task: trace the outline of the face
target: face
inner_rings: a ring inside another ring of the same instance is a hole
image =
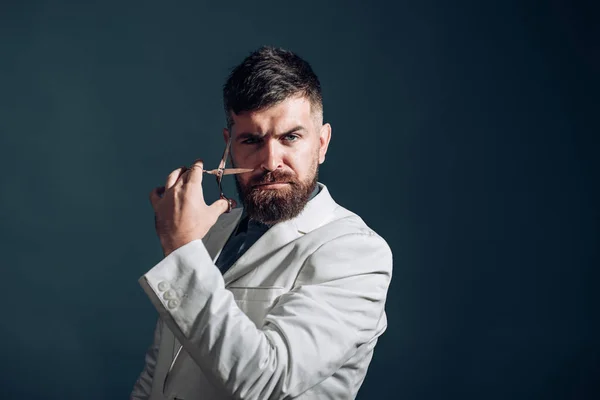
[[[302,211],[316,185],[319,165],[324,162],[331,134],[330,124],[322,124],[320,113],[312,111],[310,102],[305,97],[292,97],[274,106],[261,111],[232,114],[233,124],[230,131],[224,129],[224,137],[227,142],[232,134],[231,153],[231,161],[234,166],[240,168],[252,168],[253,172],[237,175],[236,182],[240,198],[250,218],[270,225],[293,218]]]

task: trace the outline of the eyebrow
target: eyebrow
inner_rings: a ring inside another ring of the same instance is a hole
[[[254,132],[241,132],[243,133],[238,134],[236,139],[239,140],[239,139],[243,139],[255,137],[262,137],[266,136],[266,134]],[[288,135],[296,132],[303,131],[307,131],[305,130],[307,129],[300,125],[298,125],[293,128],[286,131],[277,135],[276,136],[276,137],[280,137]]]

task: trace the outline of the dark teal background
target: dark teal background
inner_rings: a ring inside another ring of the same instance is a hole
[[[0,8],[1,258],[0,399],[126,399],[143,365],[143,355],[151,340],[156,314],[136,280],[161,259],[147,195],[172,170],[201,156],[209,166],[217,164],[223,149],[221,87],[230,69],[252,50],[264,44],[287,47],[309,60],[323,83],[326,120],[333,124],[333,139],[320,176],[338,202],[362,216],[391,246],[396,260],[387,305],[389,327],[377,348],[359,399],[600,399],[600,330],[598,324],[598,133],[600,64],[597,21],[591,2],[532,1],[298,2],[103,1],[3,2]],[[212,179],[205,185],[208,199],[217,199]]]

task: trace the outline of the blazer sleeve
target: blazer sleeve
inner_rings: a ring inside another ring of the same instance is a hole
[[[156,365],[157,361],[158,351],[160,343],[163,323],[161,319],[158,319],[154,332],[153,341],[147,350],[145,357],[145,363],[142,371],[134,385],[130,396],[130,400],[145,400],[150,398]]]
[[[392,272],[392,254],[386,242],[375,233],[354,233],[344,235],[323,244],[306,259],[293,290],[281,296],[266,317],[260,329],[237,307],[231,292],[225,289],[223,279],[200,240],[191,242],[173,252],[140,279],[140,283],[164,320],[185,349],[211,381],[218,384],[232,397],[240,399],[282,399],[297,396],[333,374],[354,354],[357,348],[381,334],[386,327],[382,325],[386,295]]]

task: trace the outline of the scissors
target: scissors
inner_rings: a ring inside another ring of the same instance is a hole
[[[228,203],[228,208],[226,212],[229,212],[233,209],[234,203],[232,199],[227,198],[223,192],[222,185],[222,179],[224,175],[231,175],[245,173],[253,171],[253,169],[245,168],[225,168],[228,157],[232,139],[231,135],[225,147],[223,156],[217,169],[207,170],[203,170],[203,173],[214,175],[216,178],[220,194],[220,199],[225,199]]]

